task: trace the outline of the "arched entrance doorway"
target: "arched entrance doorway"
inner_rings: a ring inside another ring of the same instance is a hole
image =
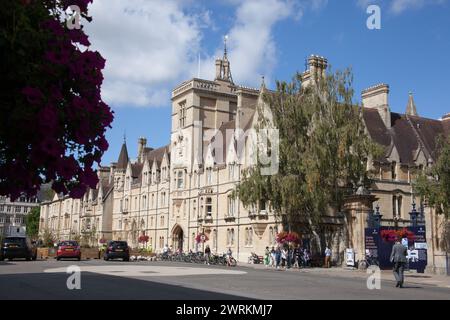
[[[184,234],[183,230],[180,225],[176,225],[173,229],[172,234],[172,246],[175,251],[178,251],[179,249],[183,250],[183,246]]]

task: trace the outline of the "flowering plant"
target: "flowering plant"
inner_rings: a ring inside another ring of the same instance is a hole
[[[285,231],[278,233],[276,239],[277,243],[281,244],[288,243],[296,243],[300,242],[300,237],[298,233],[294,232],[283,232]]]
[[[13,0],[4,2],[0,11],[0,20],[5,22],[0,34],[2,70],[2,85],[0,89],[2,100],[2,115],[0,123],[0,195],[10,195],[12,201],[23,193],[32,196],[36,194],[41,184],[51,182],[54,192],[68,194],[75,198],[81,198],[88,187],[95,188],[99,179],[92,168],[95,162],[99,165],[102,155],[109,148],[105,136],[106,129],[112,125],[113,113],[107,104],[102,101],[100,90],[103,79],[102,70],[105,66],[105,60],[98,52],[89,50],[90,42],[82,27],[71,29],[66,25],[65,12],[69,6],[76,5],[80,10],[76,16],[90,22],[87,6],[94,0]]]
[[[141,235],[138,239],[139,243],[147,243],[149,239],[149,236],[145,235]]]
[[[398,230],[391,230],[393,229],[386,230],[382,230],[381,233],[381,238],[386,242],[394,242],[398,237],[398,239],[407,238],[409,242],[410,241],[414,241],[415,234],[405,228],[402,229]]]
[[[101,238],[99,241],[100,244],[104,244],[108,241],[104,238]]]
[[[203,243],[209,240],[208,236],[205,234],[198,234],[195,239],[196,243],[198,243],[203,242]],[[202,235],[204,238],[204,240],[202,240]]]

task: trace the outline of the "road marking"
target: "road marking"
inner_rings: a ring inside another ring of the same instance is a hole
[[[120,266],[108,265],[106,266],[80,266],[82,272],[88,272],[112,276],[131,277],[150,277],[173,276],[207,275],[242,275],[248,272],[242,271],[207,268],[195,268],[159,266],[136,266],[124,265]],[[66,273],[66,267],[59,267],[57,268],[51,268],[43,270],[46,273]]]

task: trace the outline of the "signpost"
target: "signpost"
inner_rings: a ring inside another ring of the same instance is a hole
[[[354,267],[355,265],[355,259],[354,250],[351,248],[347,248],[346,251],[346,263],[347,267]]]

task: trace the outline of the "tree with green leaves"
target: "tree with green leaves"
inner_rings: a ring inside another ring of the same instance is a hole
[[[426,170],[420,172],[413,183],[414,192],[418,194],[422,201],[435,210],[438,215],[442,215],[444,218],[442,221],[442,240],[440,244],[446,251],[450,250],[450,225],[449,221],[450,201],[450,136],[439,136],[437,139],[437,146],[438,154],[436,162],[434,165]]]
[[[277,91],[264,93],[264,99],[270,107],[272,125],[279,130],[279,170],[277,174],[265,176],[261,174],[260,163],[244,171],[244,178],[235,192],[246,207],[253,206],[258,207],[261,201],[268,201],[273,212],[283,222],[284,228],[302,233],[306,232],[315,236],[317,249],[321,250],[326,241],[323,218],[326,214],[332,212],[340,212],[343,208],[344,196],[353,193],[359,183],[370,185],[367,168],[367,161],[372,157],[378,157],[381,153],[381,148],[369,139],[362,118],[362,109],[353,103],[352,74],[350,69],[342,72],[330,73],[326,77],[307,87],[301,87],[301,77],[298,73],[291,82],[277,82]],[[256,126],[256,129],[265,127],[267,119],[262,118]]]
[[[35,239],[38,237],[39,232],[40,212],[40,207],[33,207],[26,217],[26,233],[30,238]]]
[[[421,198],[427,202],[429,206],[435,209],[437,214],[443,214],[448,220],[450,209],[450,136],[444,137],[440,135],[437,139],[437,144],[438,156],[435,164],[431,167],[424,171],[420,172],[416,180],[414,181],[413,186],[415,191]]]

